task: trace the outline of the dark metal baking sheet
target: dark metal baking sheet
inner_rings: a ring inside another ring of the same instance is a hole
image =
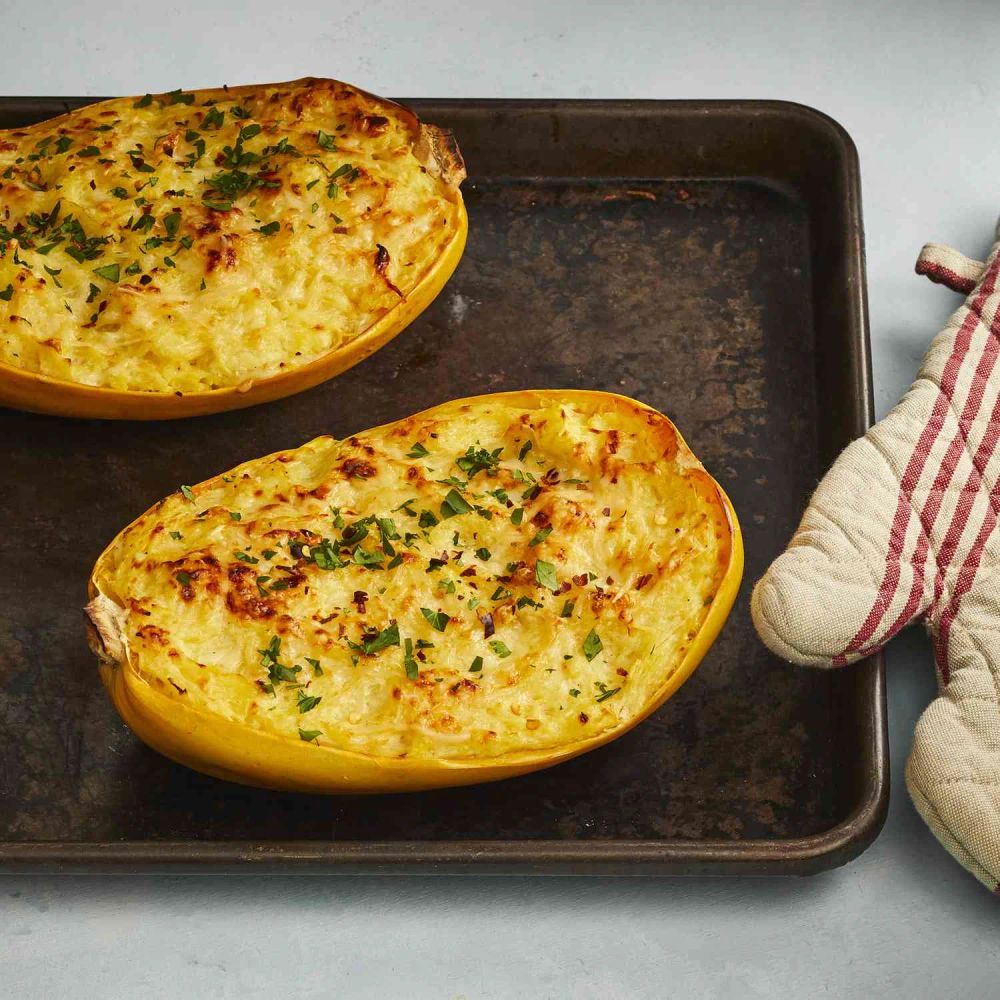
[[[768,102],[536,102],[467,100],[411,102],[425,120],[454,127],[468,162],[469,244],[458,272],[431,309],[377,355],[312,392],[249,410],[179,422],[119,424],[66,420],[0,410],[0,523],[0,867],[56,870],[301,868],[358,871],[601,873],[605,874],[808,873],[841,864],[868,846],[884,820],[888,781],[882,660],[832,674],[792,668],[771,656],[755,637],[748,614],[749,586],[788,539],[808,494],[837,451],[870,423],[871,411],[858,165],[851,139],[831,120],[802,106]],[[181,482],[195,482],[241,461],[325,433],[344,435],[462,395],[527,387],[588,387],[624,392],[667,412],[731,495],[743,522],[747,549],[746,581],[731,620],[692,680],[650,720],[611,745],[555,769],[498,784],[430,793],[362,798],[326,798],[258,791],[198,775],[143,747],[119,721],[100,686],[80,615],[89,568],[107,541],[127,522]],[[82,100],[0,99],[0,127],[46,118]]]

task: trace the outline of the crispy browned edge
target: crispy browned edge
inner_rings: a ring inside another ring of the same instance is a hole
[[[449,129],[421,122],[414,112],[402,104],[379,96],[352,84],[330,78],[310,76],[288,81],[208,88],[188,88],[183,92],[195,94],[198,101],[236,99],[255,94],[263,88],[286,88],[304,90],[319,85],[348,88],[369,102],[375,108],[390,110],[407,124],[411,131],[413,152],[420,163],[449,187],[458,187],[466,176],[465,164],[453,132]],[[141,94],[117,98],[73,110],[30,126],[0,130],[0,134],[50,128],[69,118],[74,118],[108,104],[133,101]],[[159,98],[165,94],[152,95]]]

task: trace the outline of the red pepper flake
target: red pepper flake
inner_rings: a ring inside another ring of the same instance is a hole
[[[492,614],[486,613],[485,615],[481,615],[480,618],[484,626],[484,638],[489,638],[495,634],[495,628]]]
[[[390,256],[386,247],[381,244],[376,244],[377,248],[374,260],[375,271],[385,282],[387,286],[401,298],[404,298],[403,294],[400,290],[389,278],[387,274],[387,269],[390,262]]]
[[[367,592],[360,590],[355,590],[352,601],[357,607],[359,613],[364,614],[366,610],[366,602],[368,598]]]
[[[644,574],[639,577],[636,583],[635,588],[637,591],[642,589],[649,583],[652,578],[652,574]]]

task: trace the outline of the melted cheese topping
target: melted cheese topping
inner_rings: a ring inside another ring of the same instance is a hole
[[[260,730],[384,757],[488,758],[514,750],[564,745],[622,725],[641,711],[677,668],[703,621],[729,563],[733,535],[717,488],[663,416],[637,403],[603,393],[511,393],[452,403],[343,441],[320,437],[295,450],[258,459],[165,499],[128,528],[102,557],[94,576],[99,589],[126,610],[122,628],[129,667],[169,696]]]
[[[296,83],[189,92],[107,101],[28,128],[0,132],[0,362],[60,379],[119,389],[190,392],[243,384],[298,367],[353,341],[418,285],[455,234],[460,219],[460,162],[452,145],[450,165],[434,157],[446,134],[419,123],[409,111],[332,80],[303,80]]]

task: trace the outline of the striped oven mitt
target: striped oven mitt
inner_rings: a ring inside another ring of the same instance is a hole
[[[915,618],[923,620],[933,641],[940,693],[919,719],[906,772],[907,785],[917,808],[944,847],[993,891],[1000,891],[1000,530],[1000,362],[1000,241],[984,265],[938,244],[924,247],[916,271],[968,297],[929,348],[916,381],[889,415],[844,451],[820,483],[787,550],[771,566],[752,592],[752,614],[761,638],[777,654],[798,664],[827,667],[845,665],[875,652]]]

